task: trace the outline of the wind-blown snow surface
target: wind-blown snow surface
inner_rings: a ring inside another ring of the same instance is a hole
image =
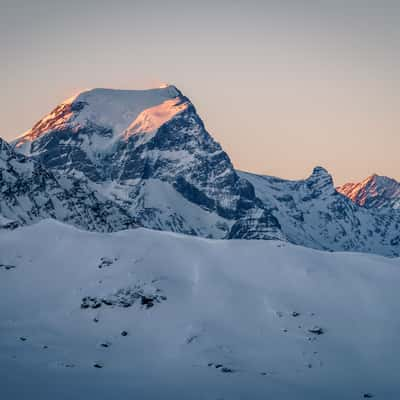
[[[274,241],[217,241],[143,229],[107,234],[84,232],[50,219],[35,225],[0,233],[0,386],[2,399],[203,399],[358,399],[368,392],[378,399],[398,399],[400,391],[398,377],[400,316],[398,312],[400,276],[400,260],[365,254],[323,252]],[[82,299],[87,296],[107,301],[97,308],[81,308]],[[136,293],[134,304],[127,308],[128,294]],[[323,335],[309,332],[314,326],[322,327]],[[153,298],[151,308],[143,298]]]

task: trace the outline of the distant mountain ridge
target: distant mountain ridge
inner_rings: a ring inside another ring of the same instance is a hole
[[[141,91],[98,89],[83,92],[59,105],[48,115],[43,118],[30,130],[13,142],[14,150],[24,154],[26,159],[53,175],[58,182],[62,176],[81,188],[80,202],[85,197],[95,196],[110,209],[111,214],[124,221],[121,227],[116,223],[111,227],[98,229],[93,225],[77,224],[73,218],[71,224],[94,230],[117,230],[131,224],[157,229],[213,238],[242,239],[278,239],[318,249],[372,252],[392,256],[400,255],[400,214],[392,209],[361,206],[336,191],[331,175],[322,167],[316,167],[309,178],[301,181],[287,181],[277,178],[236,171],[226,153],[207,131],[193,104],[174,85],[161,88]],[[58,213],[51,213],[53,218],[59,219]]]
[[[304,180],[292,181],[273,177],[241,172],[240,176],[250,181],[255,188],[256,194],[273,213],[280,223],[283,233],[289,242],[312,248],[337,251],[354,251],[383,254],[390,256],[398,256],[400,252],[400,213],[392,209],[367,209],[358,205],[335,189],[331,175],[323,167],[316,167],[310,177]]]
[[[368,208],[377,208],[388,207],[396,209],[400,209],[400,183],[394,179],[384,176],[380,176],[376,174],[373,174],[361,182],[357,183],[347,183],[337,188],[339,192],[348,197],[354,202],[359,205]]]

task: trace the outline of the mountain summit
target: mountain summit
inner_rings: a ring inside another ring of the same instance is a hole
[[[91,89],[80,93],[66,100],[59,105],[50,113],[35,124],[32,128],[15,141],[17,147],[21,147],[26,143],[31,143],[43,135],[55,131],[62,131],[68,129],[77,132],[85,128],[90,129],[97,127],[103,127],[107,131],[107,135],[115,137],[122,136],[127,129],[131,126],[144,110],[155,110],[147,116],[155,127],[161,125],[161,121],[166,120],[179,110],[175,108],[175,102],[180,96],[180,92],[173,86],[167,86],[162,88],[143,90]]]
[[[359,205],[368,208],[375,208],[388,207],[400,209],[400,183],[393,179],[385,176],[380,176],[376,174],[373,174],[361,182],[357,183],[347,183],[337,188],[339,192],[348,197],[354,202]]]
[[[217,238],[282,238],[279,223],[256,196],[252,184],[238,176],[228,156],[221,147],[208,133],[193,104],[174,85],[161,88],[141,91],[94,89],[67,100],[57,107],[14,143],[17,150],[33,158],[56,173],[89,181],[93,190],[99,191],[125,210],[137,222],[145,227]]]

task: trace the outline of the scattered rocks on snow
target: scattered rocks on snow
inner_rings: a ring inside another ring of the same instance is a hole
[[[300,316],[300,313],[296,311],[293,311],[291,315],[293,316],[291,317],[296,317]]]
[[[100,300],[95,297],[94,297],[87,296],[82,299],[81,308],[84,309],[90,308],[95,309],[101,307],[102,303],[101,300]]]
[[[198,335],[193,335],[189,337],[186,340],[186,344],[189,344],[195,341],[198,337]]]
[[[111,307],[122,307],[126,308],[130,307],[135,303],[139,301],[142,306],[147,309],[152,308],[155,304],[167,300],[166,296],[162,294],[160,289],[144,284],[138,284],[133,287],[119,289],[116,293],[105,297],[99,297],[87,296],[82,299],[81,306],[82,309],[86,309],[90,308],[95,309],[99,308],[103,305]]]
[[[117,258],[112,259],[108,257],[102,257],[100,260],[100,264],[98,266],[99,269],[105,268],[111,266],[114,262],[118,260]]]
[[[208,363],[208,364],[209,367],[213,367],[219,370],[224,373],[231,373],[236,372],[233,369],[225,366],[222,365],[224,364],[216,363]]]
[[[68,368],[74,368],[75,366],[76,365],[70,362],[66,362],[60,361],[61,362],[57,362],[57,365],[61,367]]]
[[[2,268],[6,270],[8,270],[15,269],[16,267],[16,266],[8,264],[1,264],[0,262],[0,269]]]
[[[141,299],[141,304],[145,306],[147,307],[145,308],[150,308],[154,306],[154,298],[145,296],[142,296]]]
[[[310,329],[308,329],[308,332],[312,333],[316,335],[321,335],[325,333],[324,329],[318,326],[315,326]]]
[[[276,374],[275,372],[271,371],[261,371],[259,374],[262,376],[271,376]]]

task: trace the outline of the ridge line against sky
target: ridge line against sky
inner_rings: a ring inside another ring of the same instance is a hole
[[[206,0],[199,2],[172,0],[167,4],[159,0],[153,2],[116,0],[111,4],[103,0],[71,1],[29,0],[0,0],[0,49],[2,60],[0,67],[0,84],[3,89],[0,99],[0,136],[9,141],[20,135],[62,101],[85,87],[107,87],[125,89],[156,87],[163,81],[176,85],[195,105],[208,130],[227,152],[237,169],[292,179],[305,178],[315,165],[322,165],[334,176],[336,185],[359,181],[374,173],[400,179],[398,150],[400,146],[398,113],[400,106],[400,2],[391,0],[373,1],[368,0],[328,1],[315,2],[310,0],[213,2]]]

